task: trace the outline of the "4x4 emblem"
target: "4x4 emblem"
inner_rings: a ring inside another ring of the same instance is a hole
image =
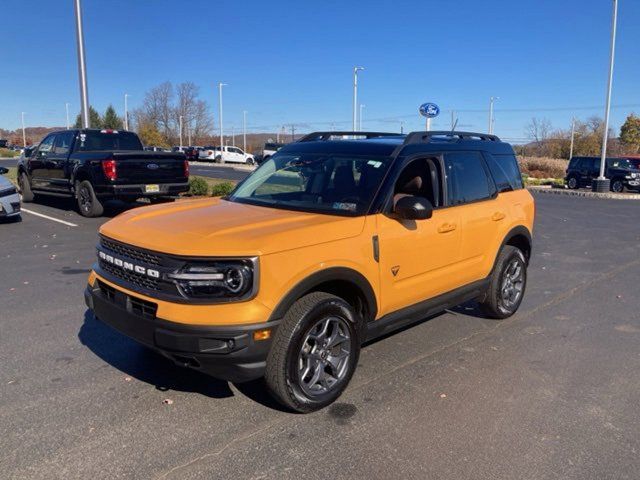
[[[398,273],[400,268],[399,266],[393,266],[391,269],[391,271],[394,277],[397,276]]]

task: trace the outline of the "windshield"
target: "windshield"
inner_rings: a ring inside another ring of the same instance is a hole
[[[608,166],[611,168],[629,169],[633,167],[628,159],[610,159],[612,160],[608,160]]]
[[[362,215],[366,213],[390,163],[390,157],[352,156],[337,154],[278,153],[265,162],[234,191],[229,199],[235,202],[289,209],[341,215]]]
[[[104,130],[106,131],[84,131],[79,134],[76,150],[81,151],[103,151],[107,150],[111,151],[128,150],[143,150],[143,147],[138,137],[135,133],[127,132],[123,132]]]

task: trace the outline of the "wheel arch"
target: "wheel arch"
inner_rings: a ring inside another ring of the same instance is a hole
[[[370,320],[374,319],[377,314],[377,303],[375,293],[371,285],[364,275],[353,269],[345,267],[331,267],[312,274],[301,281],[288,291],[276,306],[270,317],[270,321],[282,318],[293,304],[300,298],[309,293],[319,291],[333,294],[342,298],[350,304],[360,315],[363,320],[363,326]]]
[[[499,248],[494,261],[494,269],[495,267],[495,263],[501,250],[507,245],[514,246],[522,251],[528,264],[531,256],[532,248],[532,238],[531,233],[527,227],[521,225],[513,228],[506,234]]]

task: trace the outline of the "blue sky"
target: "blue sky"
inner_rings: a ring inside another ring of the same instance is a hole
[[[225,127],[241,128],[243,110],[247,110],[250,130],[273,131],[281,124],[297,124],[297,130],[329,129],[333,121],[337,128],[350,128],[353,65],[366,67],[359,80],[365,130],[398,130],[402,119],[406,130],[424,128],[417,108],[423,101],[435,101],[442,111],[432,128],[449,127],[451,110],[458,112],[460,129],[487,131],[489,96],[497,95],[495,133],[515,141],[524,137],[524,126],[533,116],[550,119],[554,127],[568,127],[572,116],[603,115],[608,60],[611,0],[501,0],[331,1],[83,0],[90,102],[101,111],[111,102],[121,114],[124,94],[128,92],[130,108],[135,108],[149,88],[164,81],[197,83],[217,122],[217,82],[225,81]],[[4,0],[0,79],[0,127],[13,129],[20,126],[20,111],[26,111],[26,125],[63,126],[65,121],[64,104],[69,101],[74,115],[79,108],[73,6],[72,0]],[[640,111],[638,40],[640,31],[640,1],[620,0],[617,53],[613,100],[612,123],[617,130],[628,111]]]

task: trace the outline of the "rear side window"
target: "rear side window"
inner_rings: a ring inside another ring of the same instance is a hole
[[[500,192],[519,189],[523,188],[523,184],[520,170],[515,155],[492,155],[486,154],[487,165],[496,184],[496,189]]]
[[[444,155],[446,171],[446,176],[448,204],[452,206],[482,200],[490,198],[495,190],[493,183],[490,180],[481,155],[477,152],[452,152]]]
[[[103,131],[85,131],[79,133],[76,150],[81,151],[101,151],[124,150],[143,150],[143,146],[136,134],[129,132]]]

